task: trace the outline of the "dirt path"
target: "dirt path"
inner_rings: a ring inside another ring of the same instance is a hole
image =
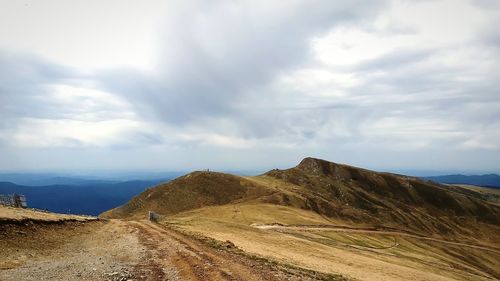
[[[488,251],[500,254],[500,249],[478,245],[443,240],[435,238],[416,235],[403,232],[391,231],[383,231],[351,228],[331,226],[292,226],[276,225],[254,225],[254,227],[261,229],[277,230],[308,231],[333,231],[338,232],[357,233],[372,234],[387,235],[395,237],[400,236],[413,238],[421,240],[425,240],[435,242],[457,246],[459,246],[477,249]],[[397,246],[396,241],[393,246],[389,247],[390,248]]]
[[[134,221],[128,223],[128,227],[138,234],[140,243],[146,248],[146,258],[136,265],[133,271],[134,280],[144,280],[148,281],[159,280],[228,280],[232,281],[243,280],[253,281],[262,280],[289,280],[293,281],[304,280],[322,280],[331,278],[327,280],[346,280],[337,276],[321,274],[309,271],[286,267],[262,260],[258,261],[254,259],[222,249],[210,247],[188,236],[148,221]]]
[[[242,264],[235,256],[231,257],[221,252],[217,252],[213,249],[208,248],[186,237],[171,230],[165,229],[151,223],[150,222],[130,222],[130,228],[137,230],[140,238],[140,243],[146,247],[147,251],[147,258],[142,261],[135,269],[138,280],[251,280],[277,280],[272,276],[255,270]]]
[[[110,220],[109,221],[81,222],[72,222],[57,224],[36,223],[24,224],[0,225],[0,281],[29,280],[102,280],[117,281],[212,280],[318,280],[321,276],[313,272],[283,267],[263,260],[259,261],[223,248],[213,248],[192,238],[148,221],[134,221]],[[230,242],[228,247],[235,247]]]

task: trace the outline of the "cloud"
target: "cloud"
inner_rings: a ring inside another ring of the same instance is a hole
[[[101,146],[134,144],[128,140],[122,140],[123,135],[147,135],[148,125],[140,123],[128,102],[114,95],[92,87],[92,81],[84,74],[76,70],[53,63],[32,55],[0,51],[0,142],[6,145],[22,147],[60,147]],[[147,140],[147,137],[136,137],[136,139]]]
[[[153,77],[145,77],[136,73],[110,73],[108,77],[116,77],[116,83],[103,78],[103,85],[110,91],[126,95],[130,99],[153,112],[164,122],[181,126],[214,118],[231,118],[235,115],[239,115],[248,100],[255,96],[264,99],[268,98],[269,85],[282,74],[298,68],[311,62],[310,49],[311,40],[327,31],[334,25],[368,18],[383,8],[382,1],[352,1],[348,2],[290,1],[285,3],[262,1],[235,2],[217,1],[209,6],[199,1],[189,1],[181,5],[176,5],[173,13],[167,15],[163,37],[162,52],[159,56],[159,72]],[[127,81],[124,86],[121,81]]]
[[[189,157],[220,164],[221,159],[252,159],[259,161],[266,157],[286,161],[309,155],[362,164],[388,156],[385,165],[391,161],[404,164],[407,158],[419,158],[417,166],[427,165],[424,155],[457,161],[457,155],[478,155],[472,163],[481,163],[480,158],[490,167],[496,167],[493,160],[500,150],[500,95],[500,59],[497,41],[499,14],[494,12],[489,1],[294,1],[275,1],[199,1],[167,2],[157,37],[157,52],[146,56],[156,61],[155,68],[113,66],[89,71],[87,65],[66,67],[63,61],[51,61],[23,53],[0,52],[0,141],[24,147],[52,148],[63,147],[125,150],[145,164],[150,157],[160,164],[160,152],[180,158],[183,154]]]
[[[43,107],[45,103],[38,105],[32,101],[38,99],[43,99],[48,92],[47,86],[53,83],[59,83],[71,77],[72,71],[56,64],[50,63],[42,59],[35,56],[17,54],[9,52],[1,51],[0,54],[0,116],[3,119],[10,117],[15,117],[25,115],[36,116],[42,112],[46,112]]]

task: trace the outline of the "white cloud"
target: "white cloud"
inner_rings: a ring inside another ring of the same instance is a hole
[[[135,145],[126,138],[129,131],[144,130],[145,125],[136,121],[120,119],[92,122],[64,119],[49,120],[39,119],[22,119],[18,124],[17,129],[9,135],[9,142],[13,146],[25,148],[69,147],[75,148],[88,146],[103,147],[122,145]]]
[[[49,94],[39,98],[47,99],[51,103],[56,110],[60,111],[60,115],[70,119],[76,119],[82,121],[104,121],[117,118],[134,120],[137,116],[132,107],[127,101],[120,97],[107,92],[96,89],[70,85],[58,84],[50,86]]]
[[[129,139],[131,135],[151,133],[150,125],[139,120],[131,105],[120,97],[104,91],[75,85],[56,84],[45,86],[47,93],[32,96],[31,101],[34,106],[42,105],[47,112],[32,115],[29,111],[15,119],[15,123],[0,129],[0,139],[6,144],[13,147],[34,148],[61,147],[75,147],[87,146],[102,147],[135,145],[135,139]]]

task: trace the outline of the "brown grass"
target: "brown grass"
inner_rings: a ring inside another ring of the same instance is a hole
[[[498,277],[500,255],[494,253],[405,237],[383,234],[370,234],[328,231],[264,230],[251,226],[256,224],[311,225],[336,224],[312,212],[268,204],[238,204],[233,206],[208,207],[165,218],[164,222],[184,230],[211,237],[220,241],[230,241],[243,251],[277,261],[312,270],[333,274],[340,274],[363,280],[487,280]]]
[[[496,247],[500,244],[500,206],[483,199],[479,196],[457,191],[447,186],[410,177],[386,173],[381,173],[306,157],[297,167],[285,170],[273,170],[257,177],[242,177],[220,173],[196,172],[146,191],[122,207],[103,213],[103,217],[134,219],[145,217],[147,212],[151,210],[163,215],[163,222],[190,231],[222,241],[229,240],[242,250],[266,258],[304,268],[331,274],[338,273],[364,280],[488,280],[499,278],[499,257],[496,251],[483,251],[478,248],[462,247],[458,243]],[[259,229],[254,226],[259,224],[292,225],[329,225],[380,230],[376,233],[338,233],[324,228],[317,231],[291,229]],[[416,235],[415,237],[398,235],[397,232]],[[439,240],[446,240],[454,243],[444,243]],[[419,235],[430,239],[418,239]]]
[[[70,215],[45,212],[32,209],[28,209],[16,208],[5,206],[0,205],[0,223],[5,222],[14,222],[35,221],[50,222],[73,221],[87,221],[96,220],[97,218],[89,216]]]
[[[103,213],[101,216],[107,218],[145,218],[147,212],[151,210],[161,214],[173,214],[188,210],[195,209],[207,206],[222,205],[243,200],[249,200],[269,194],[269,190],[252,182],[240,177],[227,174],[211,172],[195,172],[148,190],[133,198],[130,202],[123,206]]]
[[[297,167],[286,170],[273,170],[263,175],[255,177],[241,177],[227,174],[210,172],[195,172],[148,190],[139,195],[123,206],[106,212],[101,216],[109,218],[144,218],[149,210],[165,215],[170,215],[205,207],[250,202],[268,203],[312,211],[329,220],[340,221],[350,225],[367,226],[382,228],[393,228],[424,235],[432,235],[458,240],[467,239],[471,240],[480,239],[492,244],[500,242],[497,233],[500,222],[500,207],[479,198],[451,190],[446,186],[414,178],[391,174],[375,172],[307,157]]]

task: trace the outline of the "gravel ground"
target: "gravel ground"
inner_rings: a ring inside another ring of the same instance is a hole
[[[234,245],[229,242],[214,247],[185,235],[146,221],[131,221],[112,220],[108,221],[43,223],[26,222],[0,225],[0,281],[35,280],[110,280],[114,281],[133,280],[149,281],[164,280],[315,280],[325,277],[310,272],[287,268],[262,260],[256,260],[234,252]]]

